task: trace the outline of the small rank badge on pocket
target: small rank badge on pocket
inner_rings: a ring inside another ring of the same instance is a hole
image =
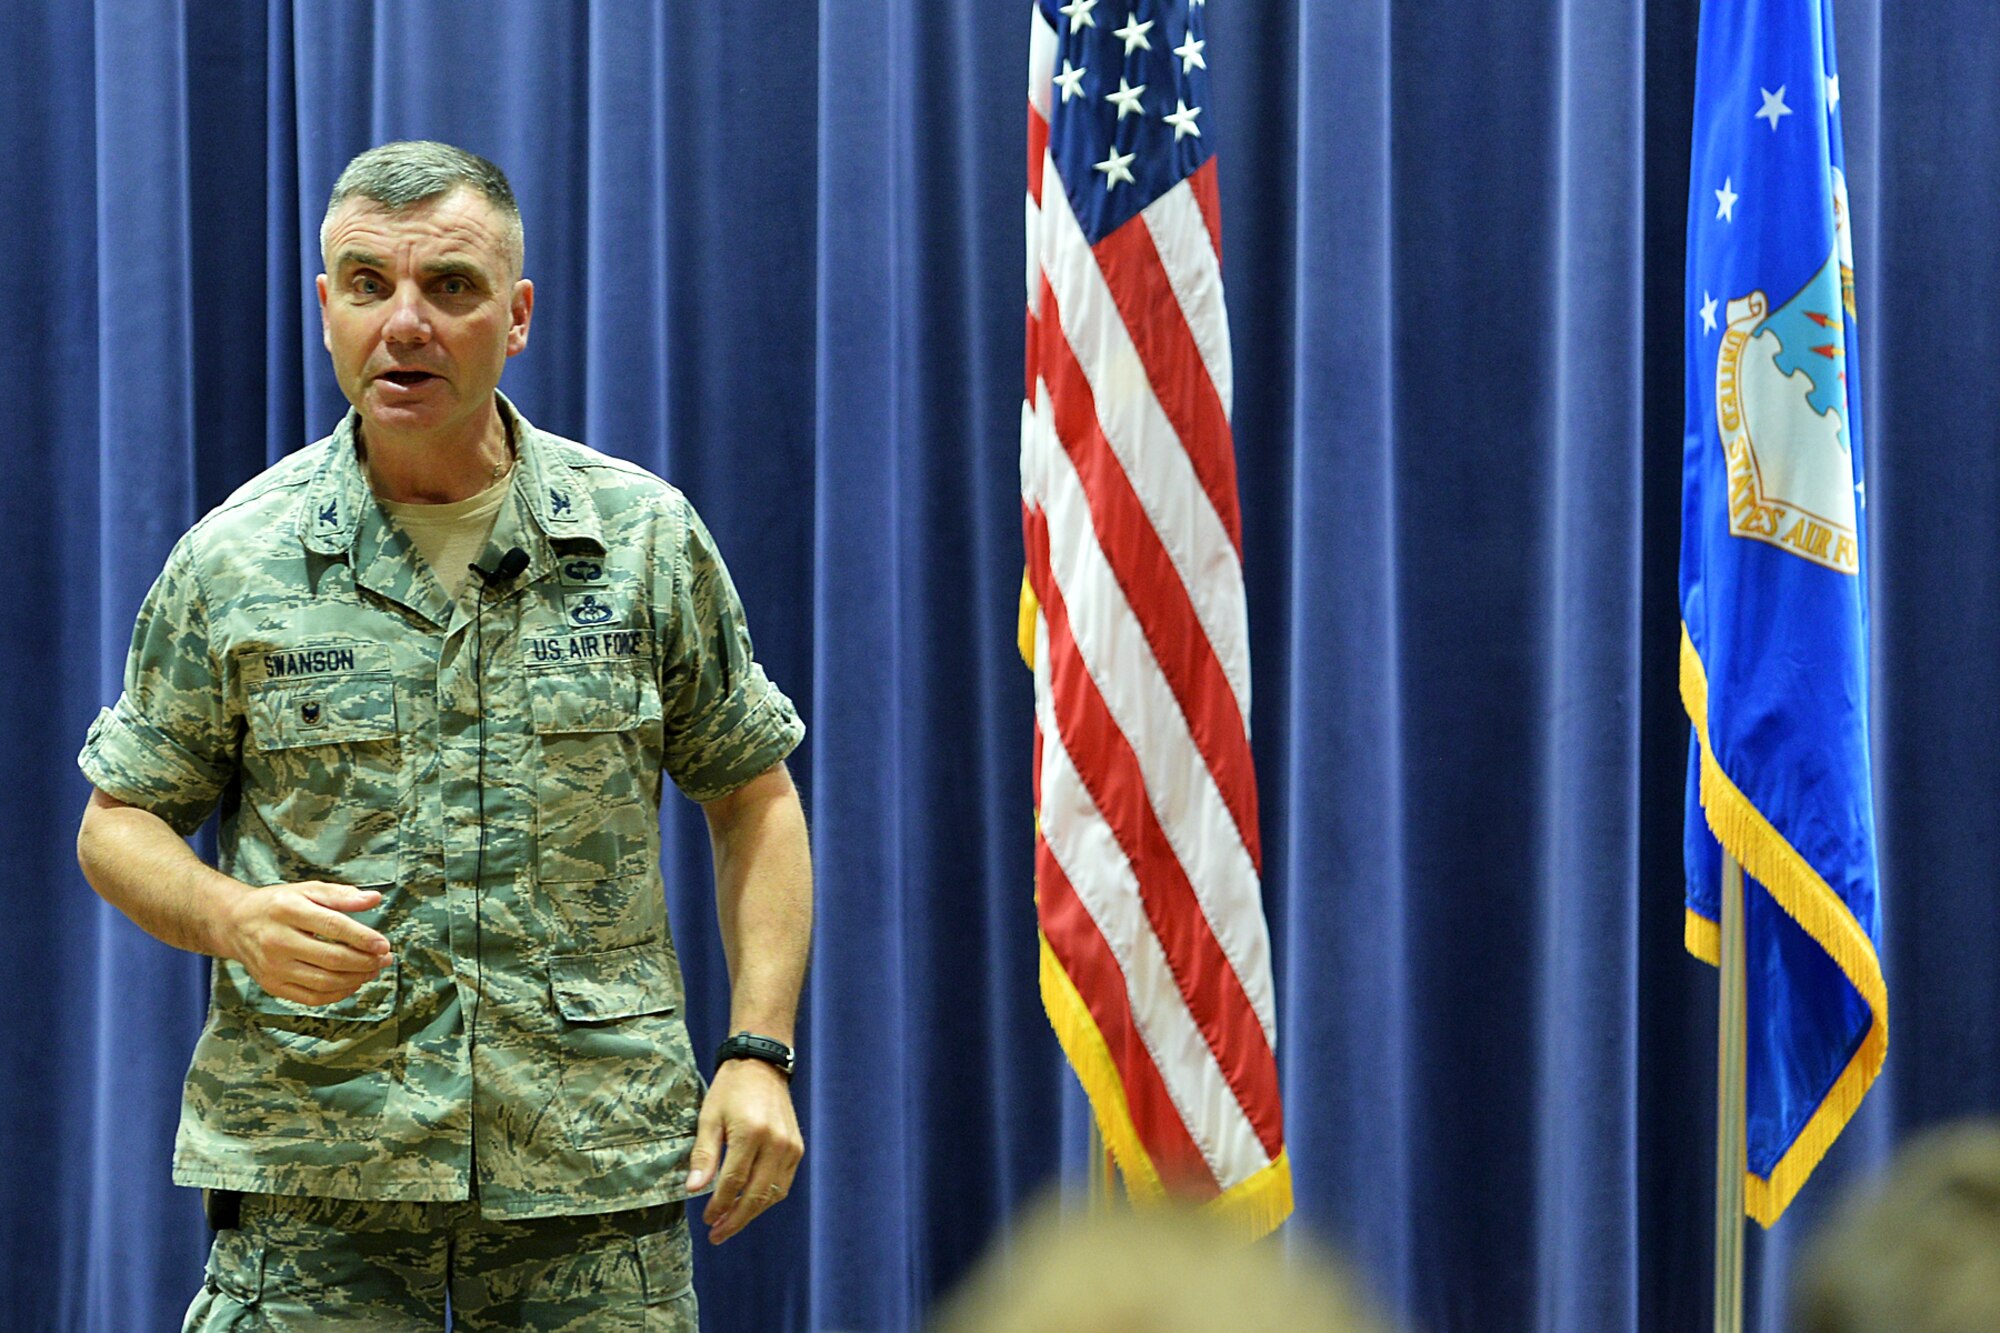
[[[299,714],[302,724],[309,726],[317,726],[323,721],[322,703],[317,700],[306,700],[299,705]]]

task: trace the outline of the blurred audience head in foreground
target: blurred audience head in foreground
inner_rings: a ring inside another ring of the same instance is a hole
[[[1326,1251],[1296,1235],[1248,1244],[1209,1214],[1181,1207],[1128,1208],[1120,1204],[1099,1212],[1067,1211],[1051,1200],[1037,1207],[985,1259],[941,1311],[934,1333],[1189,1333],[1388,1333],[1349,1277]]]
[[[1985,1333],[2000,1329],[2000,1121],[1977,1121],[1950,1125],[1915,1138],[1901,1150],[1883,1176],[1854,1188],[1808,1247],[1797,1273],[1791,1313],[1794,1333]]]

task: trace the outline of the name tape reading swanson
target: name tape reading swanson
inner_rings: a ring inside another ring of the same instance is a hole
[[[355,671],[357,664],[356,649],[349,647],[332,647],[273,652],[262,655],[266,677],[272,679],[299,676],[330,674]]]

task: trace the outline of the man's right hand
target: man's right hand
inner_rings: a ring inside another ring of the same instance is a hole
[[[314,881],[247,889],[229,905],[224,935],[227,956],[241,963],[264,990],[277,997],[308,1005],[327,1005],[348,997],[378,973],[391,957],[387,938],[347,914],[375,908],[383,899],[378,890]]]
[[[305,1005],[327,1005],[353,994],[389,961],[390,945],[382,935],[348,915],[377,907],[383,896],[376,890],[315,881],[252,888],[198,860],[189,844],[158,815],[93,788],[78,831],[78,860],[86,878],[97,892],[156,938],[176,948],[238,961],[268,993]]]

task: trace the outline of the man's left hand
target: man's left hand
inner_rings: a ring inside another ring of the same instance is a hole
[[[789,1193],[804,1148],[787,1077],[769,1064],[749,1058],[726,1061],[718,1069],[700,1113],[687,1188],[690,1194],[697,1194],[713,1179],[716,1185],[703,1215],[710,1242],[720,1245]]]

